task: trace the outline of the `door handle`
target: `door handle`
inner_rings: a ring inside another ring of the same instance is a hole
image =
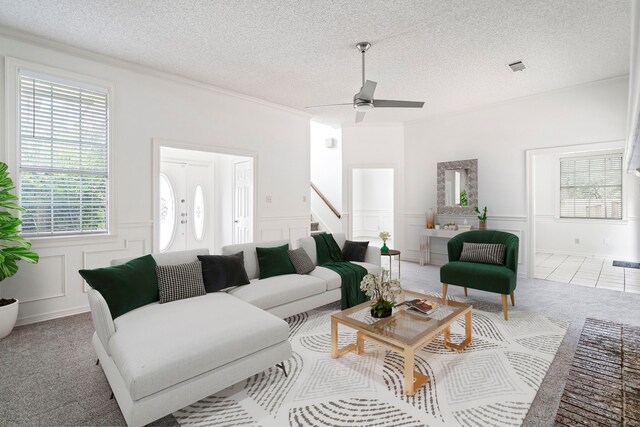
[[[181,220],[181,224],[186,224],[187,222],[187,220]]]

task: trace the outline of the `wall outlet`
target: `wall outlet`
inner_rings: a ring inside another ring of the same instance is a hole
[[[608,239],[603,239],[603,245],[604,247],[608,247],[609,246],[609,242]]]
[[[272,197],[271,195],[267,195],[266,198],[266,203],[272,203]]]
[[[576,244],[580,244],[580,240],[579,238],[575,238],[575,239],[574,243]]]

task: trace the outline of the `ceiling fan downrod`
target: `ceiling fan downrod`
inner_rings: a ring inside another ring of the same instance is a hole
[[[365,82],[365,55],[368,50],[371,46],[372,45],[368,42],[361,42],[357,44],[356,43],[356,48],[361,52],[362,56],[362,85],[360,86],[364,86]]]

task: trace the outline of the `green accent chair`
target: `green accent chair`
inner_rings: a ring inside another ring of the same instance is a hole
[[[467,293],[467,288],[482,290],[501,294],[504,319],[508,321],[507,295],[510,295],[512,305],[515,305],[514,293],[517,283],[518,254],[519,242],[518,237],[510,233],[492,230],[475,230],[462,233],[450,239],[448,243],[448,254],[449,262],[440,268],[440,279],[443,285],[443,299],[447,296],[448,285],[464,286],[465,297]],[[505,265],[497,265],[459,261],[464,242],[473,243],[505,244]]]

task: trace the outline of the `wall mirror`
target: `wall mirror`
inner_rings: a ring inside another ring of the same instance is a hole
[[[447,162],[439,162],[437,166],[437,214],[470,215],[474,215],[474,208],[478,203],[478,186],[477,182],[478,164],[477,159]]]

